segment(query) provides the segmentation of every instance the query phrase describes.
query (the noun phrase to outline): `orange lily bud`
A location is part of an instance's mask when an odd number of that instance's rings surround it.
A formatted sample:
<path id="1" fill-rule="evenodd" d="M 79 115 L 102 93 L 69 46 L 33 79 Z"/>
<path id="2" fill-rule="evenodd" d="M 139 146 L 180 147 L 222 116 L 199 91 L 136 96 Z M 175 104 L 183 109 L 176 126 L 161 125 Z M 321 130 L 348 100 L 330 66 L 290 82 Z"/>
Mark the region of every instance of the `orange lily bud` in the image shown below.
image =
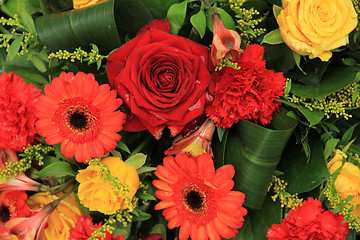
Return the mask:
<path id="1" fill-rule="evenodd" d="M 187 154 L 191 154 L 193 156 L 198 156 L 204 153 L 210 153 L 212 156 L 212 150 L 210 145 L 215 127 L 215 123 L 210 120 L 211 119 L 206 119 L 200 128 L 190 136 L 174 143 L 172 147 L 165 151 L 165 155 Z"/>
<path id="2" fill-rule="evenodd" d="M 214 34 L 211 50 L 211 55 L 212 61 L 215 66 L 219 65 L 219 64 L 222 59 L 227 59 L 229 60 L 235 58 L 239 58 L 243 50 L 240 49 L 241 40 L 239 34 L 235 31 L 227 29 L 223 24 L 221 17 L 218 12 L 214 9 L 212 9 L 213 34 Z"/>

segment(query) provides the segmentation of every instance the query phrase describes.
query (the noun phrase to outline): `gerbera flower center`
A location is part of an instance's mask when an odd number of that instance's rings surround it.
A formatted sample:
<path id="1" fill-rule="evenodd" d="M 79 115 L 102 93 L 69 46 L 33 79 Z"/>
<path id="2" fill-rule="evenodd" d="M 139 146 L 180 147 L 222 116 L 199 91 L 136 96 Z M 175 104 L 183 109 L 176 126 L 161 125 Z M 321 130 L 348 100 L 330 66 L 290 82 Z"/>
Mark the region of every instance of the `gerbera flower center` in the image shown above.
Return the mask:
<path id="1" fill-rule="evenodd" d="M 82 129 L 86 129 L 88 124 L 88 117 L 84 114 L 85 113 L 81 111 L 80 112 L 78 108 L 74 113 L 70 114 L 69 119 L 70 125 L 75 128 L 82 130 Z"/>
<path id="2" fill-rule="evenodd" d="M 0 208 L 0 219 L 2 223 L 5 223 L 10 220 L 10 211 L 8 207 L 4 205 L 1 205 Z"/>
<path id="3" fill-rule="evenodd" d="M 185 194 L 185 200 L 188 206 L 195 210 L 199 210 L 202 206 L 204 202 L 204 200 L 199 191 L 191 190 Z"/>
<path id="4" fill-rule="evenodd" d="M 94 117 L 88 109 L 82 106 L 76 106 L 74 107 L 70 107 L 66 113 L 65 111 L 65 116 L 66 124 L 67 124 L 69 128 L 76 132 L 84 132 L 91 128 L 93 124 Z"/>
<path id="5" fill-rule="evenodd" d="M 207 210 L 207 204 L 205 192 L 200 189 L 196 186 L 189 186 L 183 190 L 182 197 L 182 201 L 186 209 L 190 212 L 196 215 L 200 214 L 205 211 Z"/>

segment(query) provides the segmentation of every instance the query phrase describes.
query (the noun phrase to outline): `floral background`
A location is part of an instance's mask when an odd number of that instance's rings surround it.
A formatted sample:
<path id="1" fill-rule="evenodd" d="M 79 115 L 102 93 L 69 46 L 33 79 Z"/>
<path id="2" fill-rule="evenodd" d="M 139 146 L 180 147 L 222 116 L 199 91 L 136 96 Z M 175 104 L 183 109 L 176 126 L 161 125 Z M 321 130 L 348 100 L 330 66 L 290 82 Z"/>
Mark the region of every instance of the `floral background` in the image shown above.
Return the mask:
<path id="1" fill-rule="evenodd" d="M 359 140 L 360 98 L 360 4 L 358 0 L 136 0 L 25 0 L 0 0 L 0 137 L 0 239 L 67 239 L 71 240 L 90 239 L 149 239 L 244 239 L 249 240 L 304 239 L 354 240 L 360 237 L 360 144 Z"/>

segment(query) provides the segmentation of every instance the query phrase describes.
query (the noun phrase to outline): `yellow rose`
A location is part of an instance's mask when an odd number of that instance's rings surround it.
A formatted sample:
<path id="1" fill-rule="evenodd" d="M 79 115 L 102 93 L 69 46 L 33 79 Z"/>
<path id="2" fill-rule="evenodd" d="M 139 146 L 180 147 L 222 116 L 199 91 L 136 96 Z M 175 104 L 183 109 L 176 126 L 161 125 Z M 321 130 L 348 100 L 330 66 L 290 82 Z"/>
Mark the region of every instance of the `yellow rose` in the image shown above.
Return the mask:
<path id="1" fill-rule="evenodd" d="M 106 0 L 73 0 L 73 5 L 74 9 L 79 9 L 90 6 L 97 4 L 101 2 L 108 1 Z"/>
<path id="2" fill-rule="evenodd" d="M 357 25 L 357 15 L 351 0 L 285 0 L 283 3 L 283 8 L 277 18 L 278 23 L 281 35 L 284 41 L 292 50 L 301 55 L 310 55 L 310 59 L 318 57 L 323 61 L 328 61 L 332 55 L 330 51 L 348 43 L 348 35 Z"/>
<path id="3" fill-rule="evenodd" d="M 42 232 L 41 235 L 41 239 L 46 239 L 50 240 L 55 239 L 68 239 L 70 235 L 70 230 L 74 228 L 77 222 L 77 219 L 84 214 L 73 192 L 63 199 L 52 213 L 47 222 L 48 224 Z M 35 194 L 31 196 L 27 199 L 26 204 L 32 209 L 38 209 L 55 200 L 59 198 L 65 194 L 60 192 L 52 196 L 49 192 L 41 192 Z"/>
<path id="4" fill-rule="evenodd" d="M 341 198 L 344 199 L 349 196 L 353 196 L 351 202 L 357 206 L 351 213 L 357 216 L 360 216 L 360 169 L 352 163 L 345 162 L 341 170 L 334 183 L 336 188 L 337 192 L 341 194 Z M 328 164 L 329 170 L 331 174 L 335 172 L 342 165 L 343 157 L 347 156 L 339 150 L 336 150 L 335 155 Z"/>
<path id="5" fill-rule="evenodd" d="M 116 193 L 112 183 L 105 181 L 98 173 L 100 166 L 90 166 L 83 170 L 81 169 L 75 179 L 80 183 L 78 191 L 78 196 L 81 203 L 92 211 L 98 211 L 107 214 L 113 214 L 118 210 L 128 208 L 128 204 L 124 198 L 124 197 Z M 132 200 L 139 186 L 139 178 L 135 168 L 127 164 L 118 157 L 106 157 L 100 161 L 108 167 L 111 175 L 118 178 L 122 184 L 126 186 L 129 192 L 128 196 L 130 201 Z"/>

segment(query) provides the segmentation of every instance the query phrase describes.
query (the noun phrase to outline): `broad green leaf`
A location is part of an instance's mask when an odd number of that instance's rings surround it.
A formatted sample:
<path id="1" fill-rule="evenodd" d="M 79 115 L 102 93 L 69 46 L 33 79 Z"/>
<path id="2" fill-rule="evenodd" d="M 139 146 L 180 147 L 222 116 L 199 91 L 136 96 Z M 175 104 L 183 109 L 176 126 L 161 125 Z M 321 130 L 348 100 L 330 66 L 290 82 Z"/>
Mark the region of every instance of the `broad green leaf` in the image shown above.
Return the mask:
<path id="1" fill-rule="evenodd" d="M 350 229 L 347 236 L 345 240 L 356 240 L 356 233 L 355 229 Z"/>
<path id="2" fill-rule="evenodd" d="M 319 124 L 321 121 L 325 115 L 324 112 L 315 110 L 311 111 L 308 109 L 302 106 L 283 99 L 277 99 L 278 101 L 283 103 L 294 108 L 298 109 L 306 118 L 309 122 L 311 127 L 312 126 Z"/>
<path id="3" fill-rule="evenodd" d="M 283 154 L 281 160 L 279 164 L 278 169 L 284 173 L 281 178 L 288 183 L 287 190 L 290 193 L 301 193 L 309 191 L 315 188 L 325 181 L 330 175 L 327 166 L 323 153 L 323 149 L 319 135 L 309 135 L 309 144 L 311 152 L 310 159 L 308 162 L 306 155 L 299 146 L 300 145 L 291 140 Z"/>
<path id="4" fill-rule="evenodd" d="M 258 210 L 249 209 L 247 215 L 243 218 L 245 219 L 243 227 L 239 231 L 234 240 L 263 240 L 267 239 L 266 236 L 267 230 L 275 223 L 277 224 L 281 222 L 282 216 L 282 209 L 280 205 L 279 201 L 274 202 L 269 195 L 267 196 L 264 201 L 262 208 Z"/>
<path id="5" fill-rule="evenodd" d="M 325 145 L 324 152 L 324 159 L 328 159 L 333 150 L 337 145 L 340 140 L 338 139 L 332 138 L 328 140 Z"/>
<path id="6" fill-rule="evenodd" d="M 192 16 L 190 19 L 191 24 L 194 26 L 200 35 L 200 36 L 202 39 L 205 34 L 206 30 L 206 17 L 204 12 L 203 9 L 200 9 L 200 11 Z"/>
<path id="7" fill-rule="evenodd" d="M 181 28 L 185 20 L 187 8 L 187 0 L 183 1 L 184 2 L 173 4 L 168 10 L 167 14 L 167 18 L 169 21 L 172 35 L 173 34 L 177 34 Z"/>
<path id="8" fill-rule="evenodd" d="M 277 72 L 281 72 L 286 73 L 290 70 L 295 67 L 296 64 L 293 55 L 292 50 L 284 43 L 280 44 L 273 44 L 275 45 L 266 44 L 262 45 L 265 47 L 264 60 L 265 58 L 267 68 L 271 69 Z"/>
<path id="9" fill-rule="evenodd" d="M 17 38 L 12 42 L 8 51 L 7 59 L 8 61 L 12 61 L 17 55 L 20 49 L 21 43 L 24 37 L 22 36 L 21 36 Z"/>
<path id="10" fill-rule="evenodd" d="M 283 150 L 297 123 L 295 119 L 287 116 L 285 110 L 274 115 L 271 126 L 265 127 L 243 120 L 236 125 L 237 128 L 232 128 L 228 135 L 226 143 L 222 141 L 221 145 L 226 144 L 225 151 L 224 164 L 231 164 L 234 166 L 236 173 L 233 179 L 235 182 L 235 189 L 246 194 L 245 206 L 254 209 L 260 209 L 268 189 L 272 176 L 281 156 Z"/>
<path id="11" fill-rule="evenodd" d="M 280 29 L 276 29 L 270 32 L 265 35 L 261 44 L 263 43 L 274 44 L 279 44 L 284 42 L 280 33 Z"/>
<path id="12" fill-rule="evenodd" d="M 129 158 L 125 161 L 128 165 L 135 167 L 137 169 L 141 167 L 145 164 L 146 160 L 146 155 L 142 153 L 138 153 L 133 156 Z"/>
<path id="13" fill-rule="evenodd" d="M 120 46 L 124 40 L 127 31 L 133 34 L 141 27 L 152 20 L 152 16 L 140 0 L 134 0 L 130 1 L 124 0 L 109 0 L 90 7 L 77 10 L 64 12 L 42 16 L 37 18 L 35 22 L 36 27 L 40 41 L 52 51 L 56 51 L 62 49 L 73 51 L 79 47 L 88 51 L 91 49 L 90 43 L 97 45 L 101 54 L 106 54 Z"/>
<path id="14" fill-rule="evenodd" d="M 154 19 L 165 19 L 167 15 L 167 12 L 171 5 L 172 5 L 179 2 L 178 0 L 142 0 L 142 1 L 152 15 Z"/>
<path id="15" fill-rule="evenodd" d="M 56 178 L 70 176 L 75 176 L 76 174 L 72 167 L 69 163 L 60 161 L 58 161 L 50 164 L 38 172 L 37 173 L 38 176 L 43 178 L 46 177 L 54 177 Z"/>
<path id="16" fill-rule="evenodd" d="M 322 78 L 319 86 L 313 86 L 305 85 L 293 82 L 291 92 L 300 97 L 313 98 L 320 100 L 333 93 L 338 90 L 342 89 L 355 81 L 356 72 L 353 68 L 349 67 L 333 67 L 327 69 Z"/>

